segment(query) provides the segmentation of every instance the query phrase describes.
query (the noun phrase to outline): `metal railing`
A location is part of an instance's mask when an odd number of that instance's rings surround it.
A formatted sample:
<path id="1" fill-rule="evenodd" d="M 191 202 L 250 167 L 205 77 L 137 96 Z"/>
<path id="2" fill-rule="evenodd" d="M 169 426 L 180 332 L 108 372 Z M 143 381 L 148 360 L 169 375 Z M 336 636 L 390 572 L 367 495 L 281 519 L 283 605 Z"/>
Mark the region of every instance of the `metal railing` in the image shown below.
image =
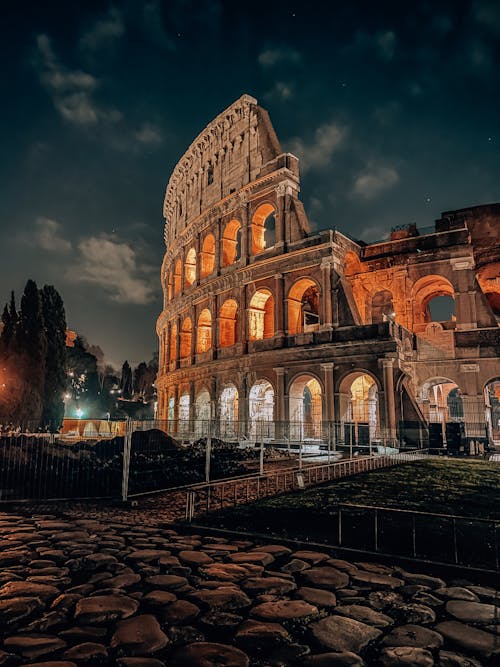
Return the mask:
<path id="1" fill-rule="evenodd" d="M 475 517 L 467 517 L 366 505 L 338 504 L 336 512 L 329 512 L 331 531 L 328 538 L 328 543 L 334 546 L 365 552 L 371 552 L 403 557 L 419 560 L 492 570 L 500 570 L 500 521 Z"/>
<path id="2" fill-rule="evenodd" d="M 333 463 L 326 463 L 269 472 L 263 474 L 225 479 L 191 486 L 185 489 L 186 499 L 186 518 L 189 522 L 197 515 L 216 509 L 223 509 L 267 497 L 296 490 L 350 476 L 425 458 L 426 452 L 418 451 L 389 455 L 375 455 L 344 460 Z"/>

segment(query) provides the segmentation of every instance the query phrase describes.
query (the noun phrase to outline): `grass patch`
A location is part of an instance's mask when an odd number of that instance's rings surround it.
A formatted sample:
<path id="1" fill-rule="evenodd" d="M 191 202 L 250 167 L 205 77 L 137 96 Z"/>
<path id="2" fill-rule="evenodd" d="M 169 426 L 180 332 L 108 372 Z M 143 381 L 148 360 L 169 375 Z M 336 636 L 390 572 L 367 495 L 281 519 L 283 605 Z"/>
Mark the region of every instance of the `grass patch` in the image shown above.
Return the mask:
<path id="1" fill-rule="evenodd" d="M 197 523 L 237 530 L 243 529 L 295 538 L 326 540 L 331 533 L 337 514 L 337 504 L 342 503 L 365 505 L 500 520 L 500 466 L 481 461 L 429 460 L 410 463 L 391 468 L 365 473 L 298 492 L 275 497 L 234 508 L 211 513 L 198 519 Z"/>

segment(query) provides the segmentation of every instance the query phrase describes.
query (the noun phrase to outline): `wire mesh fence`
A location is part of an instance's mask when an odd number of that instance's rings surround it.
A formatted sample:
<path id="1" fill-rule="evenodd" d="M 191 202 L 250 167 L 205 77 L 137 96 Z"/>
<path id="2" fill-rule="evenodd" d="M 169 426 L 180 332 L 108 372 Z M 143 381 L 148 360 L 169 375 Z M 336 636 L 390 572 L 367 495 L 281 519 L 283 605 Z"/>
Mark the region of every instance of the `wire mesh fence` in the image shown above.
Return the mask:
<path id="1" fill-rule="evenodd" d="M 395 442 L 389 433 L 359 423 L 333 422 L 202 420 L 183 420 L 110 422 L 105 420 L 82 420 L 64 432 L 55 434 L 22 432 L 18 429 L 4 429 L 0 434 L 0 500 L 72 498 L 123 498 L 202 482 L 281 470 L 289 470 L 363 456 L 392 454 L 405 449 L 406 441 Z M 415 431 L 415 424 L 407 423 L 406 428 Z M 429 441 L 421 436 L 420 440 L 422 447 Z"/>

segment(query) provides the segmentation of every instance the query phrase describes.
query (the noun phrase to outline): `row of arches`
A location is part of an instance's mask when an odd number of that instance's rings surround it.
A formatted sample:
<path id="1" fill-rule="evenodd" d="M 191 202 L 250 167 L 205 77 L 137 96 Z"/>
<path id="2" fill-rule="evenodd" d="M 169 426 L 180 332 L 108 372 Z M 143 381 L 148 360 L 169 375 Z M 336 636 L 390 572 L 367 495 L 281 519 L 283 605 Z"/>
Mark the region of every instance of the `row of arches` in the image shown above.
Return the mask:
<path id="1" fill-rule="evenodd" d="M 232 346 L 238 343 L 240 311 L 238 302 L 232 297 L 224 301 L 216 316 L 217 328 L 214 332 L 214 316 L 209 308 L 203 308 L 195 321 L 188 314 L 177 323 L 171 323 L 169 338 L 162 341 L 164 349 L 169 348 L 168 360 L 172 362 L 178 358 L 187 359 L 193 353 L 205 353 L 214 347 L 213 336 L 217 335 L 217 345 L 222 348 Z M 320 322 L 320 292 L 317 283 L 309 278 L 301 278 L 290 288 L 287 303 L 287 332 L 291 335 L 316 330 Z M 275 334 L 276 324 L 275 311 L 276 305 L 273 292 L 267 288 L 257 289 L 250 299 L 248 308 L 247 341 L 254 341 L 272 338 Z"/>
<path id="2" fill-rule="evenodd" d="M 274 438 L 276 425 L 276 397 L 274 385 L 267 379 L 259 379 L 249 389 L 246 410 L 241 404 L 240 392 L 234 383 L 227 383 L 221 390 L 217 400 L 213 401 L 208 389 L 204 387 L 192 398 L 188 389 L 181 390 L 177 406 L 175 393 L 167 398 L 166 416 L 169 421 L 179 420 L 179 431 L 186 431 L 192 428 L 198 435 L 206 429 L 207 423 L 215 414 L 222 435 L 231 436 L 241 432 L 241 422 L 246 412 L 249 423 L 244 425 L 251 439 L 262 437 Z M 378 386 L 371 374 L 356 372 L 344 379 L 341 405 L 342 421 L 346 423 L 345 439 L 356 438 L 356 442 L 367 443 L 379 437 L 380 425 L 378 398 Z M 288 436 L 293 440 L 319 440 L 322 436 L 323 408 L 324 397 L 321 383 L 315 376 L 305 373 L 295 377 L 288 388 Z"/>
<path id="3" fill-rule="evenodd" d="M 217 243 L 215 233 L 207 232 L 200 242 L 199 254 L 195 246 L 190 247 L 183 257 L 179 256 L 173 263 L 173 269 L 168 273 L 166 289 L 169 301 L 182 293 L 200 280 L 209 277 L 218 268 L 224 268 L 234 264 L 242 257 L 242 225 L 238 219 L 232 219 L 223 227 L 220 239 L 220 257 L 217 256 Z M 276 237 L 275 207 L 269 203 L 263 203 L 257 208 L 252 217 L 250 227 L 250 246 L 252 255 L 256 255 L 275 245 Z M 221 267 L 216 266 L 217 261 Z"/>

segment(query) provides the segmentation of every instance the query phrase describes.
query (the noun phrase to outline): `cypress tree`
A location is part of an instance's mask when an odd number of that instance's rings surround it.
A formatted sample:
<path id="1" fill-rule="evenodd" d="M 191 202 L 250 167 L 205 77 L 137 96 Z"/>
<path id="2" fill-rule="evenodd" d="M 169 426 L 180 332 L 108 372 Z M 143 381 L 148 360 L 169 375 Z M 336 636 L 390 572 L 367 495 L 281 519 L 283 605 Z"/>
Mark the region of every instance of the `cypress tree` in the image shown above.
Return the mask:
<path id="1" fill-rule="evenodd" d="M 64 415 L 64 401 L 63 396 L 67 385 L 66 364 L 66 319 L 64 305 L 62 299 L 57 291 L 53 286 L 45 285 L 40 292 L 46 340 L 45 379 L 43 393 L 42 426 L 48 427 L 53 432 L 60 428 Z"/>
<path id="2" fill-rule="evenodd" d="M 28 280 L 25 287 L 21 301 L 18 324 L 16 328 L 16 346 L 20 353 L 20 370 L 24 383 L 24 390 L 17 419 L 23 423 L 32 422 L 39 423 L 42 411 L 47 347 L 47 341 L 45 331 L 41 298 L 36 283 L 32 280 Z"/>
<path id="3" fill-rule="evenodd" d="M 1 341 L 3 351 L 7 353 L 13 349 L 18 321 L 18 314 L 16 308 L 14 292 L 12 290 L 11 295 L 10 303 L 5 305 L 2 315 L 2 319 L 3 327 L 0 339 Z"/>
<path id="4" fill-rule="evenodd" d="M 127 360 L 122 364 L 122 370 L 120 386 L 122 393 L 123 398 L 130 399 L 132 395 L 133 386 L 132 385 L 132 370 Z"/>

